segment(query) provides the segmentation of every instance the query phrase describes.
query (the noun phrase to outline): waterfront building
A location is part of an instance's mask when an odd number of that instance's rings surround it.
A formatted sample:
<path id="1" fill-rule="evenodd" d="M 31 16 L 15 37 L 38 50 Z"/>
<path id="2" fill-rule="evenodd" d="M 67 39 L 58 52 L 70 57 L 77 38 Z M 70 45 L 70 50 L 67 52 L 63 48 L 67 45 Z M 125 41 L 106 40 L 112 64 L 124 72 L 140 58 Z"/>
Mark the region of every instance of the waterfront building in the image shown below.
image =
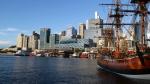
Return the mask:
<path id="1" fill-rule="evenodd" d="M 88 30 L 89 29 L 92 29 L 103 28 L 103 25 L 100 24 L 103 24 L 103 19 L 99 18 L 101 17 L 99 16 L 97 10 L 95 13 L 95 18 L 93 19 L 89 19 L 87 22 L 88 27 L 87 25 Z"/>
<path id="2" fill-rule="evenodd" d="M 77 31 L 73 26 L 69 26 L 66 31 L 66 36 L 68 39 L 73 38 L 75 38 L 77 34 Z"/>
<path id="3" fill-rule="evenodd" d="M 76 48 L 84 50 L 84 49 L 88 47 L 88 48 L 92 46 L 90 45 L 93 44 L 93 41 L 89 39 L 68 39 L 66 40 L 61 40 L 60 43 L 55 45 L 55 48 L 64 49 L 64 50 L 67 49 L 71 49 Z"/>
<path id="4" fill-rule="evenodd" d="M 98 46 L 97 45 L 98 40 L 99 42 L 99 37 L 103 36 L 102 35 L 102 29 L 98 28 L 99 29 L 89 29 L 85 30 L 84 37 L 85 39 L 89 39 L 93 40 L 94 43 L 93 46 L 94 47 Z"/>
<path id="5" fill-rule="evenodd" d="M 79 34 L 83 40 L 84 37 L 84 32 L 86 29 L 86 25 L 84 24 L 80 24 L 79 27 Z"/>
<path id="6" fill-rule="evenodd" d="M 103 28 L 103 25 L 100 24 L 103 24 L 103 20 L 99 18 L 97 19 L 89 19 L 88 22 L 88 29 L 92 29 Z"/>
<path id="7" fill-rule="evenodd" d="M 135 40 L 141 42 L 141 29 L 140 25 L 136 25 L 134 29 L 134 32 Z M 150 45 L 150 24 L 149 22 L 145 28 L 145 40 L 147 43 L 149 47 Z M 137 22 L 136 24 L 140 23 L 141 22 Z"/>
<path id="8" fill-rule="evenodd" d="M 62 31 L 60 34 L 60 40 L 65 39 L 66 35 L 66 31 Z"/>
<path id="9" fill-rule="evenodd" d="M 146 32 L 147 34 L 147 41 L 149 48 L 150 46 L 150 23 L 149 21 L 148 25 L 147 29 L 148 28 Z"/>
<path id="10" fill-rule="evenodd" d="M 40 39 L 38 39 L 38 50 L 42 49 L 40 47 Z"/>
<path id="11" fill-rule="evenodd" d="M 28 50 L 29 42 L 29 36 L 22 34 L 21 34 L 17 36 L 17 46 L 16 44 L 17 49 L 22 50 Z"/>
<path id="12" fill-rule="evenodd" d="M 141 36 L 141 32 L 140 25 L 136 25 L 134 29 L 135 36 L 135 40 L 140 42 L 141 38 L 140 34 Z"/>
<path id="13" fill-rule="evenodd" d="M 103 36 L 102 35 L 103 25 L 100 24 L 103 24 L 103 20 L 99 17 L 97 12 L 95 12 L 95 18 L 93 19 L 89 19 L 87 22 L 88 27 L 84 32 L 84 38 L 87 39 L 92 39 L 94 43 L 93 46 L 94 47 L 95 47 L 99 44 L 97 44 L 99 40 L 99 37 Z"/>
<path id="14" fill-rule="evenodd" d="M 51 34 L 50 37 L 50 48 L 53 48 L 55 46 L 53 45 L 59 44 L 59 39 L 60 39 L 58 34 Z"/>
<path id="15" fill-rule="evenodd" d="M 17 37 L 17 42 L 16 47 L 22 49 L 23 47 L 23 40 L 24 34 L 19 34 Z"/>
<path id="16" fill-rule="evenodd" d="M 23 45 L 22 50 L 28 50 L 28 46 L 29 36 L 25 35 L 23 37 Z"/>
<path id="17" fill-rule="evenodd" d="M 108 48 L 115 46 L 113 45 L 114 41 L 115 40 L 112 40 L 114 36 L 114 32 L 112 28 L 103 28 L 102 33 L 102 37 L 98 38 L 104 40 L 103 44 L 105 44 L 101 47 L 110 47 Z"/>
<path id="18" fill-rule="evenodd" d="M 66 36 L 66 31 L 62 31 L 60 35 L 62 36 Z"/>
<path id="19" fill-rule="evenodd" d="M 40 31 L 40 49 L 48 49 L 49 48 L 50 36 L 51 31 L 50 28 L 41 28 Z"/>
<path id="20" fill-rule="evenodd" d="M 36 34 L 34 30 L 31 36 L 29 36 L 29 48 L 32 50 L 38 49 L 39 46 L 37 45 L 39 44 L 38 41 L 40 36 L 37 32 Z"/>

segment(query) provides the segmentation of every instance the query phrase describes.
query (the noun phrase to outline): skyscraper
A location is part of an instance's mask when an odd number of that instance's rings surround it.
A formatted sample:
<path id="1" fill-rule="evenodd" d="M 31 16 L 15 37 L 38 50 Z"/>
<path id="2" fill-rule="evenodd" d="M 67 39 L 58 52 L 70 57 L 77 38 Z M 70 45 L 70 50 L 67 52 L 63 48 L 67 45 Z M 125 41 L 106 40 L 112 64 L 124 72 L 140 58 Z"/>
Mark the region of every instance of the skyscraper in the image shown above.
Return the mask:
<path id="1" fill-rule="evenodd" d="M 147 37 L 146 40 L 147 38 L 147 43 L 150 48 L 150 23 L 148 23 L 148 26 L 146 34 L 147 32 Z"/>
<path id="2" fill-rule="evenodd" d="M 100 17 L 97 11 L 95 11 L 95 19 L 99 19 Z"/>
<path id="3" fill-rule="evenodd" d="M 21 48 L 22 50 L 23 46 L 23 40 L 24 34 L 19 34 L 17 37 L 17 46 L 16 44 L 17 48 Z"/>
<path id="4" fill-rule="evenodd" d="M 84 32 L 86 29 L 86 25 L 84 24 L 80 24 L 79 27 L 79 36 L 80 34 L 81 38 L 84 38 Z"/>
<path id="5" fill-rule="evenodd" d="M 77 31 L 73 26 L 69 26 L 67 30 L 66 31 L 66 35 L 68 38 L 72 38 L 76 37 L 77 33 Z"/>
<path id="6" fill-rule="evenodd" d="M 17 40 L 17 48 L 23 50 L 28 50 L 28 46 L 29 42 L 28 44 L 29 36 L 23 34 L 19 34 L 21 35 L 18 35 Z"/>
<path id="7" fill-rule="evenodd" d="M 135 36 L 135 40 L 140 42 L 141 41 L 141 37 L 140 34 L 141 36 L 140 26 L 138 25 L 136 25 L 134 29 Z"/>
<path id="8" fill-rule="evenodd" d="M 23 37 L 23 48 L 22 49 L 24 50 L 28 50 L 28 46 L 29 36 L 25 35 Z"/>
<path id="9" fill-rule="evenodd" d="M 49 47 L 50 36 L 51 30 L 48 28 L 41 28 L 40 31 L 40 49 L 48 49 Z"/>
<path id="10" fill-rule="evenodd" d="M 51 48 L 54 47 L 55 44 L 59 44 L 59 35 L 57 34 L 51 34 L 50 37 L 50 46 Z"/>
<path id="11" fill-rule="evenodd" d="M 100 24 L 103 24 L 103 20 L 101 19 L 100 18 L 97 12 L 95 12 L 95 18 L 93 19 L 89 19 L 87 22 L 88 27 L 86 29 L 84 32 L 84 38 L 87 39 L 92 39 L 95 44 L 94 43 L 94 47 L 96 43 L 97 44 L 99 40 L 99 37 L 103 36 L 102 35 L 102 33 L 103 25 Z"/>
<path id="12" fill-rule="evenodd" d="M 99 40 L 99 37 L 103 36 L 102 35 L 102 29 L 100 28 L 98 29 L 89 29 L 85 30 L 84 37 L 84 39 L 92 39 L 95 44 L 97 44 Z M 94 46 L 95 46 L 95 45 L 94 44 Z"/>
<path id="13" fill-rule="evenodd" d="M 147 35 L 147 39 L 150 39 L 150 23 L 149 21 L 148 26 L 146 33 Z"/>
<path id="14" fill-rule="evenodd" d="M 61 34 L 61 36 L 66 36 L 66 31 L 62 31 Z"/>
<path id="15" fill-rule="evenodd" d="M 99 24 L 103 24 L 103 20 L 99 18 L 97 19 L 89 19 L 87 25 L 88 23 L 88 29 L 92 29 L 103 28 L 103 27 L 104 26 Z"/>
<path id="16" fill-rule="evenodd" d="M 101 19 L 97 11 L 95 13 L 95 18 L 93 19 L 89 19 L 86 24 L 88 25 L 87 28 L 88 29 L 93 29 L 100 28 L 104 28 L 102 27 L 104 26 L 99 24 L 103 24 L 103 19 Z"/>
<path id="17" fill-rule="evenodd" d="M 89 21 L 87 19 L 86 22 L 86 29 L 90 28 L 88 26 Z"/>
<path id="18" fill-rule="evenodd" d="M 32 32 L 34 33 L 30 36 L 29 37 L 29 45 L 28 45 L 30 49 L 31 49 L 33 50 L 38 49 L 39 45 L 38 47 L 39 34 L 35 33 L 35 31 Z"/>

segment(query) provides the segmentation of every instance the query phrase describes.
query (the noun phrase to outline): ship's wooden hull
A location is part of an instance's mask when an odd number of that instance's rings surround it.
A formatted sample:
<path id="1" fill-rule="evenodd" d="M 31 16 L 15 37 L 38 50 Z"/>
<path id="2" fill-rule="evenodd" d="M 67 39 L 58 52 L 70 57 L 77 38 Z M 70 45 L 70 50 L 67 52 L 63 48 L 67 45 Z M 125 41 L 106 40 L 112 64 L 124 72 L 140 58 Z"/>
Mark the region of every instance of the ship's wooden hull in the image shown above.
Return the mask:
<path id="1" fill-rule="evenodd" d="M 99 66 L 105 70 L 109 71 L 122 75 L 127 76 L 131 76 L 132 78 L 132 75 L 135 79 L 136 76 L 144 76 L 144 75 L 149 77 L 150 80 L 150 55 L 145 55 L 144 58 L 144 65 L 142 65 L 139 58 L 138 57 L 138 56 L 130 58 L 118 59 L 100 58 L 102 57 L 98 58 L 97 64 L 98 63 Z"/>

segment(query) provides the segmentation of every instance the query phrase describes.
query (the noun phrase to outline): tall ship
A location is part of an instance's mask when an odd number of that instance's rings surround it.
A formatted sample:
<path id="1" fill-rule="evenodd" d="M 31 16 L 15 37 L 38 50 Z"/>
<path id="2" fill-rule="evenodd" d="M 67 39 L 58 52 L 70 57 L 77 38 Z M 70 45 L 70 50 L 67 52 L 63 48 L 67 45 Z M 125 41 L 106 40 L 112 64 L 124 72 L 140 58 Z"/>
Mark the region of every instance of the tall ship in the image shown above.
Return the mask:
<path id="1" fill-rule="evenodd" d="M 113 0 L 114 3 L 108 4 L 99 4 L 102 5 L 110 6 L 109 17 L 110 19 L 111 17 L 111 21 L 99 25 L 108 25 L 106 26 L 111 27 L 110 30 L 110 31 L 105 32 L 101 38 L 99 39 L 104 41 L 101 41 L 107 43 L 107 46 L 102 46 L 99 48 L 99 52 L 98 56 L 97 63 L 100 67 L 101 68 L 107 71 L 108 71 L 121 75 L 128 77 L 135 78 L 146 79 L 150 79 L 150 29 L 148 25 L 149 21 L 148 17 L 150 13 L 148 10 L 149 8 L 148 6 L 150 2 L 150 0 L 128 0 L 130 1 L 126 0 Z M 124 4 L 122 3 L 124 2 L 128 2 L 129 3 Z M 131 22 L 128 21 L 131 19 Z M 124 19 L 125 17 L 125 21 Z"/>

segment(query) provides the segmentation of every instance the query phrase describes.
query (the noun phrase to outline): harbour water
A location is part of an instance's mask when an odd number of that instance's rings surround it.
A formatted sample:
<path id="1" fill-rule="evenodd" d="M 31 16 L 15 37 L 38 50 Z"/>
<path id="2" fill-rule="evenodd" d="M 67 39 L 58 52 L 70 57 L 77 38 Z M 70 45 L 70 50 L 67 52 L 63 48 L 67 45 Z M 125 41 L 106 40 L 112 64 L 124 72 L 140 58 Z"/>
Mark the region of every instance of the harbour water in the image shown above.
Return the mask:
<path id="1" fill-rule="evenodd" d="M 99 69 L 96 63 L 96 60 L 94 59 L 90 59 L 70 58 L 64 58 L 44 57 L 29 57 L 9 56 L 0 56 L 0 84 L 150 84 L 150 80 L 149 80 L 129 79 L 121 76 L 103 71 Z"/>

